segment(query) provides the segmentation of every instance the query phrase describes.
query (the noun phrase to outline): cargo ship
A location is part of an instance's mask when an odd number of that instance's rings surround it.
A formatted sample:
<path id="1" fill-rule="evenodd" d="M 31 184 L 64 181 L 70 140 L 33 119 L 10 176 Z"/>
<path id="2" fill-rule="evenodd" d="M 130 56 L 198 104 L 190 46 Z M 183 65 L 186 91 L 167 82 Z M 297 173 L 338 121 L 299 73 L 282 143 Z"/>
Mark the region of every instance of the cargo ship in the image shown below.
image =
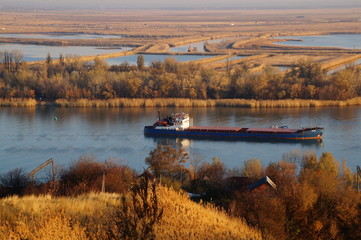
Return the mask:
<path id="1" fill-rule="evenodd" d="M 144 127 L 144 134 L 147 135 L 170 136 L 187 137 L 223 138 L 244 139 L 261 139 L 265 140 L 269 139 L 282 140 L 299 140 L 322 139 L 324 128 L 320 127 L 310 127 L 294 129 L 286 126 L 265 128 L 247 127 L 231 127 L 191 126 L 190 121 L 190 116 L 186 113 L 175 113 L 163 119 L 160 118 L 160 112 L 158 119 L 153 125 Z"/>

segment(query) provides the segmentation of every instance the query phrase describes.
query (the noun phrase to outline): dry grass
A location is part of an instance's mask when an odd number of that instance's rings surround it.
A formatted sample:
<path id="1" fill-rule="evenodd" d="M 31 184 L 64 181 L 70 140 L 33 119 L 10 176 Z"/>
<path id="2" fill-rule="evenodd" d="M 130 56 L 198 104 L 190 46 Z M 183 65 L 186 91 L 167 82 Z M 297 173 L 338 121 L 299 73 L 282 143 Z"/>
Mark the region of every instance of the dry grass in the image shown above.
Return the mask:
<path id="1" fill-rule="evenodd" d="M 275 35 L 285 34 L 324 33 L 335 31 L 342 32 L 361 31 L 361 27 L 358 21 L 360 9 L 353 9 L 316 9 L 292 10 L 288 9 L 280 10 L 163 10 L 79 10 L 26 12 L 22 11 L 3 11 L 0 16 L 0 20 L 5 28 L 5 32 L 54 32 L 58 31 L 75 32 L 124 34 L 142 36 L 173 36 L 177 38 L 183 36 L 212 37 L 220 35 L 243 34 L 248 35 L 263 32 Z M 296 18 L 296 16 L 304 16 L 304 18 Z"/>
<path id="2" fill-rule="evenodd" d="M 242 63 L 246 63 L 252 66 L 253 65 L 264 65 L 258 63 L 261 62 L 269 57 L 269 54 L 259 54 L 261 55 L 246 56 L 243 58 L 230 60 L 229 63 L 232 67 L 238 66 L 237 65 Z M 206 65 L 206 67 L 213 68 L 218 70 L 222 69 L 226 69 L 227 65 L 227 61 L 222 61 L 224 62 L 213 62 Z M 233 56 L 228 56 L 231 57 Z"/>
<path id="3" fill-rule="evenodd" d="M 274 100 L 264 100 L 230 99 L 210 99 L 204 100 L 198 99 L 176 98 L 160 98 L 150 99 L 136 98 L 132 99 L 128 98 L 121 98 L 105 100 L 94 100 L 82 99 L 74 100 L 59 99 L 54 102 L 56 103 L 38 102 L 34 99 L 18 99 L 0 100 L 0 107 L 33 107 L 39 105 L 55 104 L 56 106 L 63 107 L 229 107 L 252 108 L 278 108 L 301 107 L 327 107 L 332 106 L 336 107 L 343 106 L 361 106 L 361 97 L 341 101 L 337 100 L 310 100 L 296 99 Z"/>
<path id="4" fill-rule="evenodd" d="M 37 105 L 37 101 L 34 99 L 24 99 L 13 98 L 9 99 L 0 99 L 0 107 L 33 107 Z"/>
<path id="5" fill-rule="evenodd" d="M 226 107 L 238 107 L 261 108 L 279 108 L 302 107 L 327 107 L 334 106 L 332 107 L 349 106 L 357 106 L 361 105 L 361 98 L 359 97 L 343 101 L 329 100 L 308 100 L 298 99 L 276 100 L 259 100 L 261 101 L 253 100 L 234 99 L 217 100 L 217 106 Z"/>
<path id="6" fill-rule="evenodd" d="M 342 55 L 337 57 L 337 58 L 329 60 L 329 61 L 322 62 L 322 68 L 327 70 L 331 70 L 337 68 L 346 64 L 351 63 L 361 58 L 361 54 L 357 54 L 351 55 L 347 54 L 349 55 Z"/>
<path id="7" fill-rule="evenodd" d="M 230 57 L 233 57 L 230 55 L 221 55 L 217 56 L 209 57 L 197 60 L 193 60 L 192 62 L 198 64 L 207 64 L 216 62 L 220 61 L 225 60 Z"/>
<path id="8" fill-rule="evenodd" d="M 155 230 L 162 233 L 160 239 L 260 239 L 259 232 L 249 227 L 240 219 L 231 218 L 221 211 L 211 206 L 202 206 L 189 200 L 188 197 L 183 194 L 177 193 L 172 190 L 165 188 L 160 191 L 161 204 L 166 206 L 163 218 L 160 225 Z M 176 230 L 180 228 L 180 232 Z"/>
<path id="9" fill-rule="evenodd" d="M 215 106 L 215 102 L 211 100 L 199 100 L 183 99 L 171 98 L 163 99 L 165 98 L 149 99 L 141 99 L 137 98 L 135 99 L 121 98 L 116 99 L 104 100 L 93 100 L 81 99 L 74 101 L 70 101 L 63 99 L 56 100 L 55 104 L 62 107 L 204 107 Z"/>
<path id="10" fill-rule="evenodd" d="M 0 200 L 0 239 L 8 239 L 10 235 L 12 239 L 106 239 L 106 230 L 101 226 L 108 225 L 107 221 L 112 221 L 108 217 L 115 207 L 119 206 L 120 200 L 120 196 L 115 194 L 98 194 L 92 193 L 74 198 L 53 198 L 49 196 L 41 196 L 39 197 L 29 196 L 21 198 L 16 197 L 12 197 Z M 164 214 L 162 220 L 155 228 L 156 239 L 261 239 L 260 233 L 256 230 L 247 226 L 243 220 L 229 217 L 223 212 L 211 206 L 203 206 L 193 202 L 184 194 L 179 193 L 164 187 L 158 188 L 160 203 L 164 210 Z"/>
<path id="11" fill-rule="evenodd" d="M 314 55 L 314 56 L 299 54 L 300 55 L 284 54 L 280 54 L 278 55 L 274 55 L 260 59 L 255 63 L 262 64 L 276 66 L 292 66 L 296 64 L 301 59 L 309 59 L 313 62 L 321 62 L 331 60 L 340 56 L 320 56 Z"/>
<path id="12" fill-rule="evenodd" d="M 361 105 L 361 97 L 355 98 L 343 101 L 329 100 L 309 100 L 297 99 L 275 100 L 257 100 L 235 99 L 226 99 L 210 100 L 212 99 L 205 100 L 178 98 L 171 98 L 163 99 L 165 98 L 149 99 L 133 99 L 123 98 L 107 100 L 92 100 L 82 99 L 74 101 L 70 101 L 63 99 L 56 100 L 56 105 L 63 107 L 230 107 L 253 108 L 278 108 L 301 107 L 323 107 L 336 106 L 334 107 L 343 106 L 357 106 Z"/>
<path id="13" fill-rule="evenodd" d="M 12 197 L 0 200 L 0 214 L 1 218 L 0 223 L 0 239 L 7 239 L 7 236 L 11 236 L 16 239 L 89 239 L 88 235 L 95 234 L 91 231 L 86 231 L 86 225 L 90 223 L 97 232 L 97 225 L 100 224 L 101 218 L 110 213 L 111 208 L 117 205 L 119 196 L 112 194 L 87 194 L 89 195 L 80 196 L 76 198 L 53 198 L 49 196 L 43 196 L 37 197 L 33 196 L 29 196 L 22 198 L 16 197 Z"/>

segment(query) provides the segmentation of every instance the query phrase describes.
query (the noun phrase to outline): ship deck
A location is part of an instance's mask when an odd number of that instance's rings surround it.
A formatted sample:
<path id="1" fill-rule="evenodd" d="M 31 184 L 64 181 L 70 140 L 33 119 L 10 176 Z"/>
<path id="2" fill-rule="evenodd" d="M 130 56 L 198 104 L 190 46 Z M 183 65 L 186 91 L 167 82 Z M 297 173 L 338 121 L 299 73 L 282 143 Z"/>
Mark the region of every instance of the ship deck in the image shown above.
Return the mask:
<path id="1" fill-rule="evenodd" d="M 187 131 L 196 132 L 229 132 L 227 133 L 233 132 L 233 133 L 241 131 L 246 129 L 247 128 L 235 127 L 218 127 L 200 126 L 192 126 L 188 128 Z"/>
<path id="2" fill-rule="evenodd" d="M 300 130 L 296 129 L 280 128 L 252 128 L 232 127 L 219 127 L 199 126 L 192 126 L 187 129 L 187 131 L 194 132 L 214 132 L 235 133 L 239 132 L 256 133 L 264 133 L 277 134 L 296 133 Z"/>
<path id="3" fill-rule="evenodd" d="M 300 130 L 297 129 L 281 128 L 249 128 L 245 131 L 251 133 L 296 133 Z"/>

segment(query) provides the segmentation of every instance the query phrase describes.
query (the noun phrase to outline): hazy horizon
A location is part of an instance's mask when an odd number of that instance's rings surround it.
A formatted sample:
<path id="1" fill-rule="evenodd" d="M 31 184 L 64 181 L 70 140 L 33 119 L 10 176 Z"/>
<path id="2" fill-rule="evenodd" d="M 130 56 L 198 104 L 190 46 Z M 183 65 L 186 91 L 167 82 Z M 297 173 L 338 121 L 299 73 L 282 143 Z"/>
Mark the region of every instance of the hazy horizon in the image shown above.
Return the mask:
<path id="1" fill-rule="evenodd" d="M 329 0 L 305 0 L 301 1 L 295 0 L 254 0 L 251 2 L 248 0 L 226 0 L 222 1 L 210 0 L 184 0 L 179 2 L 175 2 L 162 0 L 124 0 L 120 2 L 119 0 L 105 0 L 101 1 L 89 0 L 79 0 L 75 1 L 67 0 L 60 1 L 50 0 L 33 0 L 29 1 L 25 0 L 2 0 L 0 4 L 0 9 L 8 8 L 25 9 L 299 9 L 328 8 L 346 8 L 361 7 L 361 2 L 358 0 L 347 0 L 343 1 Z"/>

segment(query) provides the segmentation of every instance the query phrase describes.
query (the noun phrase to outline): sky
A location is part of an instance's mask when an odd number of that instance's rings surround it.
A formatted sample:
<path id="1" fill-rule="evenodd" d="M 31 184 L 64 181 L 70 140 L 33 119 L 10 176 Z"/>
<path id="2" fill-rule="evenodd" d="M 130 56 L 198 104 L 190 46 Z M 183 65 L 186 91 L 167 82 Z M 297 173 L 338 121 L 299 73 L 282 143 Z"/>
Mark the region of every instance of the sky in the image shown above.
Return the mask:
<path id="1" fill-rule="evenodd" d="M 39 9 L 52 9 L 50 8 L 67 9 L 71 8 L 80 9 L 125 9 L 129 8 L 150 9 L 190 9 L 194 8 L 199 9 L 252 9 L 278 8 L 282 9 L 289 8 L 336 8 L 361 7 L 361 0 L 276 0 L 59 0 L 0 0 L 0 8 Z"/>

